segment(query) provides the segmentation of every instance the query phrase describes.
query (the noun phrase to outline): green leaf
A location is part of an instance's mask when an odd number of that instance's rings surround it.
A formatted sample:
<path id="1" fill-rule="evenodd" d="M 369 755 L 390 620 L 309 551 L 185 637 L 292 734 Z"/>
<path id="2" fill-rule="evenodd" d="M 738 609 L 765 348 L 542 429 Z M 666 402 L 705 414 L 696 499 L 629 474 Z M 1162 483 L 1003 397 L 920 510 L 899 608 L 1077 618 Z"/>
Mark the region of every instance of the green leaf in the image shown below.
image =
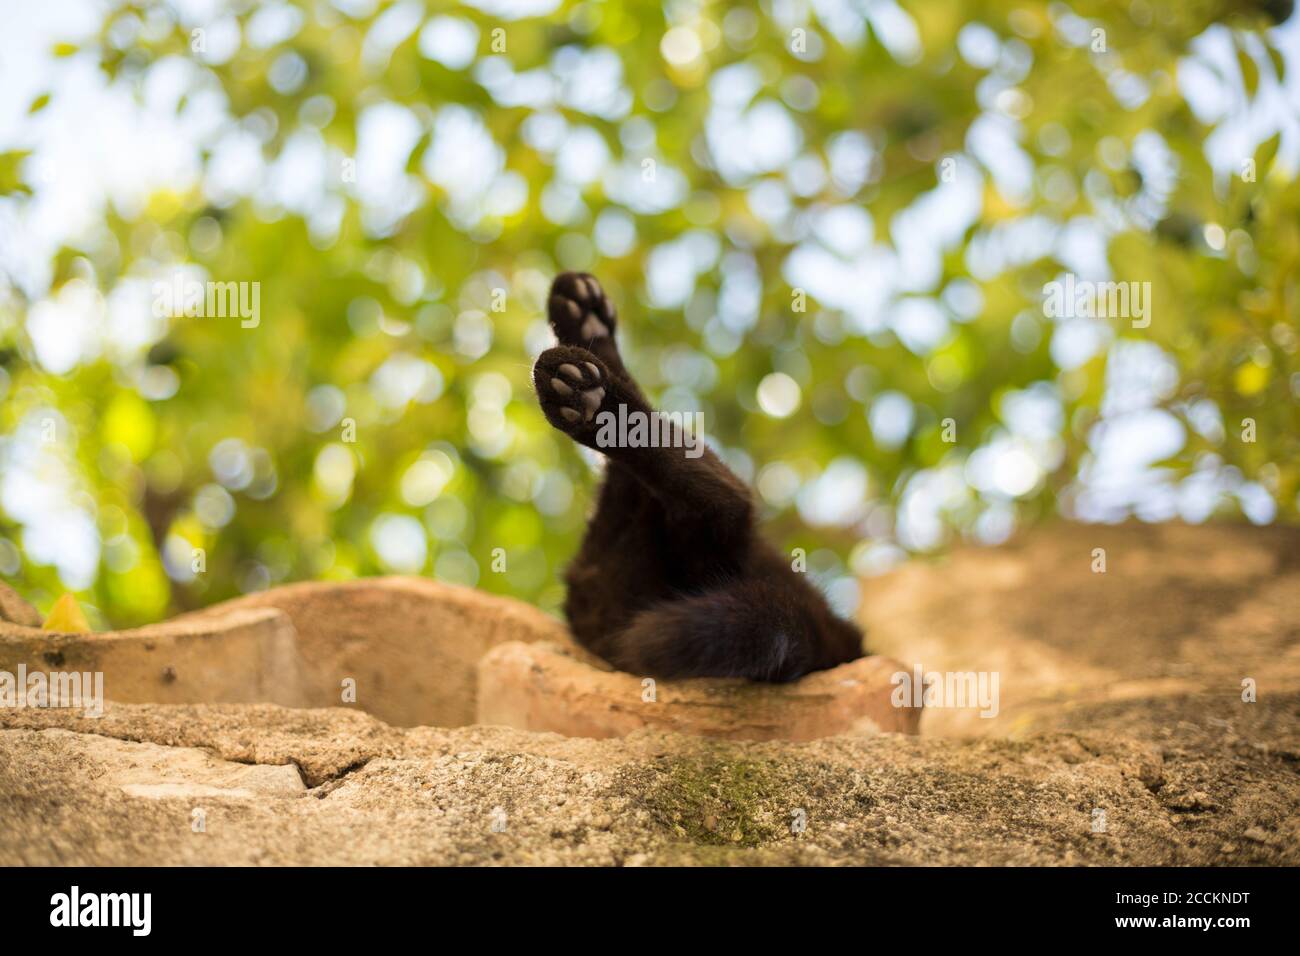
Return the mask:
<path id="1" fill-rule="evenodd" d="M 1250 53 L 1238 43 L 1237 58 L 1246 94 L 1248 100 L 1253 100 L 1257 93 L 1259 81 L 1259 69 Z"/>
<path id="2" fill-rule="evenodd" d="M 1281 138 L 1281 130 L 1261 143 L 1255 153 L 1256 177 L 1261 180 L 1264 178 L 1272 164 L 1280 146 Z"/>
<path id="3" fill-rule="evenodd" d="M 23 161 L 30 155 L 32 151 L 11 151 L 0 153 L 0 195 L 6 195 L 15 193 L 30 194 L 31 190 L 22 178 L 20 172 Z"/>

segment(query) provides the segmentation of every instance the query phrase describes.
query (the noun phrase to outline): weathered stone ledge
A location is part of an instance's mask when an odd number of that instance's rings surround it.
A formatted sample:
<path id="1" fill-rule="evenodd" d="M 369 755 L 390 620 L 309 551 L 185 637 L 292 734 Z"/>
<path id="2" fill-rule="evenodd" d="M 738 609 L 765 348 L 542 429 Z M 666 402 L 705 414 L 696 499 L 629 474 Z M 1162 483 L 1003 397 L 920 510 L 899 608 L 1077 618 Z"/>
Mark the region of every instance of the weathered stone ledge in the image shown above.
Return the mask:
<path id="1" fill-rule="evenodd" d="M 592 738 L 617 737 L 646 728 L 738 740 L 811 740 L 840 734 L 917 733 L 921 708 L 893 706 L 891 677 L 901 666 L 885 657 L 867 657 L 784 684 L 760 684 L 743 680 L 655 681 L 613 670 L 565 646 L 542 642 L 531 644 L 512 642 L 496 646 L 479 663 L 478 722 Z"/>
<path id="2" fill-rule="evenodd" d="M 12 591 L 3 605 L 28 624 L 0 620 L 0 670 L 103 672 L 106 697 L 122 703 L 274 703 L 295 707 L 348 706 L 399 726 L 461 726 L 478 722 L 596 737 L 618 736 L 646 726 L 735 739 L 808 739 L 848 732 L 917 731 L 918 711 L 890 707 L 889 675 L 898 665 L 872 657 L 784 685 L 718 680 L 658 682 L 648 702 L 641 677 L 614 672 L 576 647 L 561 622 L 521 602 L 419 578 L 394 577 L 291 585 L 223 603 L 155 625 L 120 632 L 67 634 L 42 630 Z"/>

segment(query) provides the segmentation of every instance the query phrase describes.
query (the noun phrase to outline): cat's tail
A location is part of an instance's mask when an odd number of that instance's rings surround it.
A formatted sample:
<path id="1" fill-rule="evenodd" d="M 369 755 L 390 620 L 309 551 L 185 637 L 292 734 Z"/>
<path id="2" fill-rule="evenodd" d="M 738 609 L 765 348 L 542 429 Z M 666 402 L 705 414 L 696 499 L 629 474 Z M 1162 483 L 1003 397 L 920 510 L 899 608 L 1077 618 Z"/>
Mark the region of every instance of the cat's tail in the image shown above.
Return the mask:
<path id="1" fill-rule="evenodd" d="M 627 672 L 665 679 L 700 677 L 737 677 L 776 682 L 792 680 L 819 666 L 815 632 L 804 602 L 796 591 L 765 581 L 739 581 L 707 592 L 666 601 L 639 613 L 625 629 L 611 636 L 602 653 L 612 664 Z"/>

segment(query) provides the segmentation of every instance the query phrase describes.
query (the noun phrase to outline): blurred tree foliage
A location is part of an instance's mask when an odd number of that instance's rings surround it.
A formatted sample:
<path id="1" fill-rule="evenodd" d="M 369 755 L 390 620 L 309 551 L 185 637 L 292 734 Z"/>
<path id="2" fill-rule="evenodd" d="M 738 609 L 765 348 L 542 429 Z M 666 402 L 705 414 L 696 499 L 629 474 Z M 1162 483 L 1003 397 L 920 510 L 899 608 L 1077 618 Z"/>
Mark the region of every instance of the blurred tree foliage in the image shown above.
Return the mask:
<path id="1" fill-rule="evenodd" d="M 546 13 L 506 18 L 511 4 L 294 2 L 287 31 L 258 30 L 265 6 L 234 2 L 219 21 L 189 23 L 163 5 L 112 3 L 95 42 L 55 51 L 61 57 L 96 57 L 105 75 L 145 96 L 150 83 L 184 83 L 171 98 L 177 115 L 213 119 L 200 159 L 215 164 L 224 136 L 251 138 L 269 170 L 305 130 L 329 151 L 329 175 L 311 207 L 291 208 L 267 190 L 159 189 L 143 209 L 106 208 L 98 238 L 58 254 L 46 300 L 88 293 L 108 298 L 134 278 L 146 289 L 184 265 L 202 280 L 260 282 L 260 323 L 171 316 L 149 341 L 113 349 L 58 376 L 40 366 L 25 324 L 35 305 L 11 282 L 0 300 L 5 435 L 57 409 L 61 440 L 103 544 L 93 583 L 80 594 L 105 624 L 130 625 L 279 582 L 406 570 L 558 606 L 559 572 L 582 532 L 593 466 L 543 422 L 529 391 L 531 357 L 546 343 L 542 306 L 550 276 L 567 267 L 598 273 L 621 308 L 626 355 L 650 393 L 703 409 L 710 434 L 749 479 L 776 461 L 765 495 L 780 543 L 812 552 L 814 570 L 834 582 L 871 563 L 864 546 L 894 537 L 900 499 L 919 474 L 964 460 L 1003 427 L 1003 398 L 1042 382 L 1060 397 L 1059 460 L 1010 503 L 972 494 L 941 510 L 946 540 L 972 533 L 984 508 L 1013 508 L 1019 522 L 1064 510 L 1103 406 L 1108 348 L 1067 369 L 1054 359 L 1042 288 L 1067 269 L 1053 245 L 1018 250 L 996 270 L 972 269 L 972 250 L 1030 218 L 1061 226 L 1088 216 L 1102 222 L 1112 279 L 1152 283 L 1153 321 L 1145 330 L 1115 319 L 1113 335 L 1155 344 L 1174 360 L 1179 378 L 1159 402 L 1189 424 L 1185 446 L 1163 466 L 1174 481 L 1211 455 L 1268 489 L 1282 517 L 1295 516 L 1299 478 L 1300 191 L 1268 138 L 1227 175 L 1210 167 L 1203 145 L 1215 127 L 1196 118 L 1175 81 L 1191 42 L 1211 28 L 1228 32 L 1239 54 L 1238 89 L 1247 102 L 1284 68 L 1267 30 L 1290 15 L 1290 4 L 1169 0 L 1058 3 L 907 0 L 874 4 L 558 3 Z M 909 348 L 887 323 L 871 328 L 797 288 L 788 265 L 815 215 L 843 206 L 866 210 L 885 249 L 907 242 L 905 211 L 940 187 L 948 157 L 963 157 L 957 176 L 978 175 L 982 198 L 972 222 L 944 245 L 939 277 L 909 294 L 932 300 L 951 321 L 932 347 Z M 709 126 L 721 70 L 746 63 L 760 84 L 749 99 L 789 119 L 795 162 L 764 169 L 761 142 L 749 170 L 722 170 Z M 388 106 L 408 112 L 415 142 L 385 144 L 380 162 L 410 146 L 397 186 L 370 196 L 358 130 L 368 112 Z M 970 156 L 971 127 L 991 115 L 1008 124 L 1032 175 L 1025 195 L 1004 195 L 996 161 Z M 658 307 L 645 279 L 655 257 L 685 236 L 695 277 L 684 308 Z M 47 606 L 65 585 L 23 547 L 23 524 L 0 510 L 0 532 L 19 556 L 15 586 Z M 548 148 L 546 123 L 604 142 L 606 173 L 559 177 L 570 147 Z M 902 442 L 881 442 L 869 422 L 873 399 L 893 391 L 910 398 L 913 413 Z M 781 490 L 791 476 L 815 493 L 861 498 L 821 528 Z M 1133 156 L 1138 138 L 1153 131 L 1166 146 L 1175 170 L 1156 198 Z M 574 64 L 591 52 L 622 69 L 611 97 L 572 82 Z M 428 16 L 452 17 L 443 39 L 472 38 L 474 63 L 457 63 L 454 43 L 436 59 L 420 47 Z M 0 203 L 30 200 L 22 152 L 0 153 Z M 868 485 L 817 486 L 823 468 L 845 460 L 863 465 Z M 752 286 L 758 296 L 743 327 L 717 320 L 723 304 Z M 994 41 L 986 63 L 958 51 L 969 24 Z M 864 168 L 840 175 L 846 132 L 868 145 Z M 1218 407 L 1220 430 L 1187 418 L 1203 398 Z M 456 194 L 481 167 L 491 182 L 482 194 Z M 635 200 L 639 184 L 654 181 L 671 201 Z M 495 148 L 455 131 L 480 121 Z M 759 386 L 776 372 L 775 399 L 760 409 Z M 1257 441 L 1240 441 L 1238 421 L 1257 421 Z M 529 103 L 551 81 L 555 105 Z M 235 26 L 241 43 L 217 56 Z"/>

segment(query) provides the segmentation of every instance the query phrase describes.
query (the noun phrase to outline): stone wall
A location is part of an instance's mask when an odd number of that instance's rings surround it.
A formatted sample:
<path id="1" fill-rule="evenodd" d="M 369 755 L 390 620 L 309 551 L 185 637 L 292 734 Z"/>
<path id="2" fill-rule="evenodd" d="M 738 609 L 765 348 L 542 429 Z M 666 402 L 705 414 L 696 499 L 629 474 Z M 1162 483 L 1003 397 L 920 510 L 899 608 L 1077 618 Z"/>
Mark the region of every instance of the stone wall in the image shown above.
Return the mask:
<path id="1" fill-rule="evenodd" d="M 864 585 L 869 644 L 898 662 L 870 659 L 778 689 L 729 682 L 660 684 L 651 703 L 639 676 L 613 673 L 570 645 L 559 623 L 521 605 L 438 584 L 391 579 L 282 589 L 124 635 L 49 635 L 22 624 L 0 626 L 4 662 L 106 664 L 133 695 L 221 695 L 227 703 L 114 703 L 97 719 L 74 710 L 0 708 L 0 856 L 24 864 L 1019 864 L 1300 865 L 1300 531 L 1279 527 L 1044 527 L 1002 548 L 960 550 L 942 560 L 919 560 Z M 875 733 L 916 713 L 879 712 L 886 670 L 999 672 L 999 714 L 937 706 L 923 709 L 919 734 Z M 358 703 L 337 703 L 335 679 L 345 670 L 358 676 Z M 246 703 L 250 696 L 288 693 L 296 685 L 298 701 Z M 536 729 L 469 725 L 481 708 L 483 718 Z M 298 671 L 285 661 L 286 634 L 300 652 Z M 0 592 L 6 618 L 27 613 Z M 1093 571 L 1096 548 L 1106 552 L 1106 572 Z"/>

